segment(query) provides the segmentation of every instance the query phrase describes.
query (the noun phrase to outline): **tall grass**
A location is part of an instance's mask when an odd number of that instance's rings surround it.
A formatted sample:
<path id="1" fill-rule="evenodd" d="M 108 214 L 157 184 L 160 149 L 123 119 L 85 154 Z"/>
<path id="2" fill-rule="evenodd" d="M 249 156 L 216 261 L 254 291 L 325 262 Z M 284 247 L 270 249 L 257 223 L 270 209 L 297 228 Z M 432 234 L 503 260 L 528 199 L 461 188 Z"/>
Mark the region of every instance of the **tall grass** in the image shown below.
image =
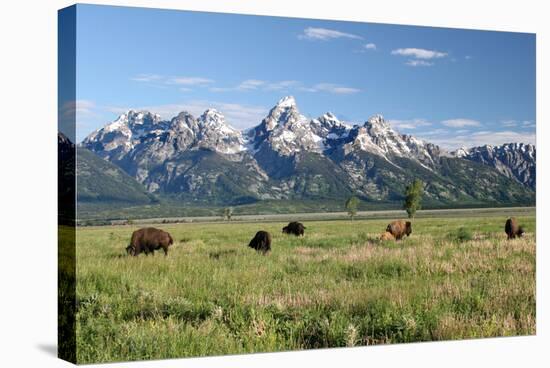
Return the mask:
<path id="1" fill-rule="evenodd" d="M 503 229 L 505 218 L 415 219 L 412 236 L 400 242 L 381 242 L 377 240 L 387 221 L 330 221 L 308 222 L 305 238 L 281 234 L 282 223 L 177 224 L 158 226 L 170 232 L 176 242 L 167 255 L 128 257 L 124 250 L 134 226 L 83 228 L 77 232 L 77 358 L 79 363 L 166 358 L 423 341 L 535 334 L 535 218 L 527 217 L 519 219 L 529 232 L 525 238 L 507 242 Z M 265 257 L 245 246 L 260 228 L 273 234 L 272 252 Z M 461 226 L 473 235 L 459 244 L 447 235 L 458 233 Z"/>

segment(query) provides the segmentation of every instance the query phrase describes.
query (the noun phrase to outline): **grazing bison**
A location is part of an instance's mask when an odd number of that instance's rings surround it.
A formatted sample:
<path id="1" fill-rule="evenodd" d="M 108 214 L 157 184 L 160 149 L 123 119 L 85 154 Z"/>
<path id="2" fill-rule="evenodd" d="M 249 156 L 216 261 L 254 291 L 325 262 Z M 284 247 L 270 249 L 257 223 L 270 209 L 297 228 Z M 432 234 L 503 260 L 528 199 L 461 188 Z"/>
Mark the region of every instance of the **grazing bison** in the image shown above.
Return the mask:
<path id="1" fill-rule="evenodd" d="M 516 218 L 513 217 L 508 219 L 507 220 L 505 224 L 505 231 L 507 235 L 507 239 L 515 239 L 516 237 L 520 237 L 524 234 L 524 230 L 521 225 L 520 227 L 519 225 L 516 219 Z"/>
<path id="2" fill-rule="evenodd" d="M 147 255 L 150 253 L 153 255 L 155 250 L 163 249 L 165 256 L 167 255 L 169 246 L 173 244 L 173 239 L 169 233 L 159 229 L 150 227 L 140 229 L 133 232 L 130 243 L 126 249 L 127 253 L 136 256 L 143 252 Z"/>
<path id="3" fill-rule="evenodd" d="M 393 234 L 387 231 L 383 233 L 382 233 L 380 237 L 380 240 L 385 241 L 395 240 L 395 238 Z"/>
<path id="4" fill-rule="evenodd" d="M 263 231 L 258 231 L 254 237 L 250 242 L 248 246 L 256 250 L 265 254 L 271 250 L 271 235 L 269 232 Z"/>
<path id="5" fill-rule="evenodd" d="M 397 220 L 392 222 L 387 226 L 386 231 L 390 233 L 394 236 L 396 240 L 401 240 L 405 235 L 408 236 L 412 233 L 412 227 L 411 222 L 408 221 L 406 222 L 402 220 Z"/>
<path id="6" fill-rule="evenodd" d="M 293 234 L 296 236 L 304 235 L 304 230 L 306 229 L 302 223 L 298 222 L 290 222 L 287 226 L 283 227 L 282 232 L 286 234 Z"/>

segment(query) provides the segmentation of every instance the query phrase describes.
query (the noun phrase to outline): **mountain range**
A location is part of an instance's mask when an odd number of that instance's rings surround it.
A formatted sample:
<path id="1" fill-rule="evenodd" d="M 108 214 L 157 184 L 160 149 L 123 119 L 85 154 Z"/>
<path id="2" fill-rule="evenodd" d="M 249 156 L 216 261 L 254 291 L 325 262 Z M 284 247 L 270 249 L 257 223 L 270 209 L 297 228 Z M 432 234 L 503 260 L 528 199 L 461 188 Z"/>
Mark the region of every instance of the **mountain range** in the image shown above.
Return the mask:
<path id="1" fill-rule="evenodd" d="M 535 200 L 536 150 L 534 145 L 514 143 L 496 147 L 484 146 L 450 152 L 432 143 L 395 131 L 381 115 L 377 115 L 360 124 L 351 124 L 341 121 L 330 111 L 313 120 L 301 114 L 294 98 L 289 96 L 281 99 L 257 126 L 240 132 L 228 124 L 221 112 L 210 108 L 197 117 L 183 111 L 168 121 L 148 111 L 129 111 L 85 138 L 79 146 L 79 152 L 90 151 L 127 175 L 118 178 L 128 185 L 131 178 L 140 185 L 130 187 L 158 197 L 171 198 L 198 205 L 238 205 L 264 200 L 340 200 L 355 194 L 366 202 L 394 202 L 402 200 L 406 185 L 417 177 L 425 182 L 425 204 L 436 206 L 532 205 Z M 90 166 L 94 159 L 88 156 L 88 172 L 93 172 Z M 135 198 L 149 199 L 153 197 L 140 195 Z M 102 180 L 97 174 L 92 181 Z"/>

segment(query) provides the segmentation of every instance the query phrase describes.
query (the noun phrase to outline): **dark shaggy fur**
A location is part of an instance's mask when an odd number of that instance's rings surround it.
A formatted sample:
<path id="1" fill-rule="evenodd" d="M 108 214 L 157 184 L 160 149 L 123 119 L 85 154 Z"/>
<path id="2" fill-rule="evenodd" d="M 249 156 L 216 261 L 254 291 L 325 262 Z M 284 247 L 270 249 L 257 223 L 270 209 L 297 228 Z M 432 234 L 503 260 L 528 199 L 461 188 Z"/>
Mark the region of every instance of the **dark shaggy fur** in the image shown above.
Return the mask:
<path id="1" fill-rule="evenodd" d="M 153 255 L 155 250 L 163 249 L 165 256 L 167 255 L 169 246 L 173 244 L 173 239 L 169 233 L 159 229 L 150 227 L 140 229 L 133 232 L 130 243 L 126 249 L 127 253 L 136 256 L 143 252 L 147 255 L 150 253 Z"/>
<path id="2" fill-rule="evenodd" d="M 505 231 L 507 235 L 507 239 L 514 239 L 517 237 L 521 237 L 524 233 L 524 229 L 520 226 L 519 225 L 516 219 L 516 218 L 513 217 L 508 219 L 507 220 L 505 224 Z"/>
<path id="3" fill-rule="evenodd" d="M 283 227 L 282 232 L 286 234 L 293 234 L 296 236 L 304 235 L 304 230 L 306 229 L 302 223 L 298 222 L 290 222 L 287 226 Z"/>
<path id="4" fill-rule="evenodd" d="M 265 254 L 271 250 L 271 238 L 272 240 L 270 233 L 265 231 L 258 231 L 254 237 L 250 242 L 248 246 L 256 250 Z"/>
<path id="5" fill-rule="evenodd" d="M 401 240 L 405 235 L 408 236 L 412 233 L 412 226 L 411 222 L 408 221 L 406 222 L 402 220 L 397 220 L 392 222 L 387 226 L 386 231 L 390 233 L 394 236 L 396 240 Z"/>

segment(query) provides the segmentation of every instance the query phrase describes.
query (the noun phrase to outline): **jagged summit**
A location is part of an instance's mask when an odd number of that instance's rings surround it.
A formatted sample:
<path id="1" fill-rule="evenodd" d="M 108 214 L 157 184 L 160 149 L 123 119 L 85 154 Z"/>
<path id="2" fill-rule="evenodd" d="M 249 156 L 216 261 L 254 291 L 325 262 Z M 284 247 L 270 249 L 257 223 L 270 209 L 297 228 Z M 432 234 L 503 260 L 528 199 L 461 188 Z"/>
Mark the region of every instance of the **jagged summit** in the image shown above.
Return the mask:
<path id="1" fill-rule="evenodd" d="M 284 108 L 292 107 L 296 107 L 296 101 L 294 97 L 292 96 L 285 96 L 278 101 L 276 106 L 278 106 Z"/>
<path id="2" fill-rule="evenodd" d="M 130 110 L 84 139 L 80 146 L 117 165 L 152 192 L 186 196 L 192 200 L 199 197 L 207 199 L 222 195 L 237 201 L 247 201 L 255 199 L 336 198 L 353 194 L 374 200 L 394 200 L 402 195 L 406 183 L 417 177 L 430 183 L 426 190 L 429 199 L 442 204 L 466 198 L 476 204 L 484 201 L 518 203 L 526 197 L 529 202 L 534 194 L 536 150 L 533 145 L 514 143 L 496 147 L 488 146 L 461 149 L 449 154 L 438 146 L 409 135 L 399 133 L 378 113 L 360 124 L 352 125 L 342 121 L 331 111 L 314 118 L 301 115 L 295 97 L 287 96 L 279 100 L 256 126 L 243 131 L 233 128 L 221 112 L 211 108 L 196 117 L 184 110 L 169 120 L 162 120 L 160 116 L 147 111 Z"/>
<path id="3" fill-rule="evenodd" d="M 536 185 L 536 148 L 533 144 L 517 143 L 507 143 L 499 146 L 487 145 L 469 148 L 461 148 L 451 153 L 456 157 L 462 158 L 494 167 L 498 171 L 503 175 L 531 188 L 535 189 Z"/>

